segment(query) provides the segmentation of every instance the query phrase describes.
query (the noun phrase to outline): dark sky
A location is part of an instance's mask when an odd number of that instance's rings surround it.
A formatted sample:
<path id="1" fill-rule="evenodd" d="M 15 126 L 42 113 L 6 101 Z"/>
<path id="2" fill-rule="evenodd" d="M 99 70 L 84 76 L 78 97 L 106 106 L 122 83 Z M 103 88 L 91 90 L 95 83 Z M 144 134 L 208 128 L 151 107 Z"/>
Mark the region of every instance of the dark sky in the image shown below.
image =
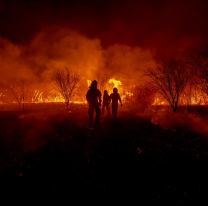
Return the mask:
<path id="1" fill-rule="evenodd" d="M 53 33 L 53 28 L 70 28 L 89 38 L 97 38 L 101 40 L 102 47 L 106 48 L 111 45 L 116 44 L 124 44 L 132 47 L 137 46 L 158 51 L 187 49 L 198 48 L 206 44 L 208 40 L 208 0 L 122 0 L 118 1 L 106 0 L 52 0 L 2 0 L 0 3 L 0 35 L 4 38 L 8 39 L 14 43 L 27 44 L 42 30 L 48 30 Z"/>
<path id="2" fill-rule="evenodd" d="M 155 56 L 182 54 L 204 49 L 208 44 L 208 0 L 122 0 L 118 1 L 112 0 L 73 0 L 69 1 L 65 0 L 0 0 L 0 73 L 1 79 L 6 81 L 13 78 L 18 78 L 37 79 L 42 82 L 47 82 L 52 85 L 50 77 L 52 72 L 57 69 L 63 69 L 67 67 L 73 70 L 80 70 L 83 75 L 83 82 L 87 85 L 86 79 L 98 79 L 99 76 L 106 75 L 110 78 L 120 79 L 125 85 L 137 83 L 143 80 L 141 70 L 148 65 L 155 63 Z"/>

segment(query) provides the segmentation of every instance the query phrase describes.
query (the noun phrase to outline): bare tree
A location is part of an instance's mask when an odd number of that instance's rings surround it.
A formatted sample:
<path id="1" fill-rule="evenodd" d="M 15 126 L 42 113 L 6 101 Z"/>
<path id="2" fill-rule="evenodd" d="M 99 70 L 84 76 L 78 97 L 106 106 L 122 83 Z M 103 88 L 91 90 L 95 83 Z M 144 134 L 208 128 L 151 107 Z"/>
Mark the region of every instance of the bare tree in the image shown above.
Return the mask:
<path id="1" fill-rule="evenodd" d="M 23 79 L 18 79 L 20 80 L 14 79 L 10 80 L 9 80 L 5 86 L 10 89 L 10 90 L 15 98 L 20 107 L 22 111 L 23 113 L 24 111 L 24 107 L 26 95 L 28 91 L 28 86 L 31 82 L 27 80 Z"/>
<path id="2" fill-rule="evenodd" d="M 192 55 L 192 58 L 196 66 L 197 70 L 196 69 L 197 84 L 199 88 L 207 94 L 208 94 L 208 50 L 204 50 L 206 51 L 200 52 L 197 54 Z"/>
<path id="3" fill-rule="evenodd" d="M 72 99 L 76 93 L 78 89 L 78 84 L 81 79 L 81 73 L 78 71 L 73 71 L 70 69 L 66 68 L 63 70 L 59 69 L 53 72 L 51 78 L 55 85 L 57 89 L 63 97 L 65 100 L 66 106 L 68 110 L 69 107 L 69 103 Z"/>
<path id="4" fill-rule="evenodd" d="M 152 66 L 147 67 L 147 69 L 143 70 L 145 75 L 146 76 L 147 76 L 151 79 L 149 83 L 155 92 L 161 94 L 167 101 L 170 105 L 174 111 L 178 110 L 177 109 L 180 97 L 186 86 L 188 82 L 191 78 L 193 74 L 192 70 L 190 69 L 190 65 L 188 61 L 187 60 L 179 59 L 172 59 L 174 58 L 168 59 L 161 58 L 158 60 L 160 60 L 154 67 Z"/>

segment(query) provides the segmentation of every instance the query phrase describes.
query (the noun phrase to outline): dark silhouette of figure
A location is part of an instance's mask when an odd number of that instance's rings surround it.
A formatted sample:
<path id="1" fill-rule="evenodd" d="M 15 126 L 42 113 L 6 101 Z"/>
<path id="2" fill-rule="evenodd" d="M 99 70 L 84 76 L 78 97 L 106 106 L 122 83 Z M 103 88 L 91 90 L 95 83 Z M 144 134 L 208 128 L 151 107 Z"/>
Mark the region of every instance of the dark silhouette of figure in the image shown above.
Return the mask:
<path id="1" fill-rule="evenodd" d="M 107 90 L 104 91 L 103 100 L 102 112 L 102 116 L 104 115 L 104 111 L 105 107 L 108 113 L 108 115 L 110 115 L 110 111 L 109 107 L 110 103 L 111 99 L 110 101 L 110 96 L 108 94 Z"/>
<path id="2" fill-rule="evenodd" d="M 96 112 L 96 116 L 95 121 L 97 125 L 99 125 L 99 121 L 101 113 L 100 107 L 101 103 L 101 93 L 99 89 L 97 89 L 97 84 L 98 84 L 96 80 L 94 80 L 93 82 L 92 80 L 91 86 L 88 88 L 90 88 L 87 93 L 86 96 L 86 98 L 89 104 L 89 108 L 88 112 L 89 116 L 89 127 L 92 128 L 93 118 L 94 109 Z"/>
<path id="3" fill-rule="evenodd" d="M 113 92 L 110 96 L 110 98 L 112 101 L 112 113 L 115 121 L 116 119 L 118 107 L 118 100 L 121 104 L 122 107 L 122 103 L 121 98 L 118 92 L 118 89 L 117 88 L 113 88 Z"/>

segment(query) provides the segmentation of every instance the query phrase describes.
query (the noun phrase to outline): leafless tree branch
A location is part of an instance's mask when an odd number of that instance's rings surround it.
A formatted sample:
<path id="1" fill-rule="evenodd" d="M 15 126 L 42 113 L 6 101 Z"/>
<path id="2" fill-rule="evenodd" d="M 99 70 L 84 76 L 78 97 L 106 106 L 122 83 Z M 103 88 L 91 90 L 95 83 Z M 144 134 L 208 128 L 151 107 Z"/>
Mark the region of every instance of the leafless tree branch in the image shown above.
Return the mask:
<path id="1" fill-rule="evenodd" d="M 69 103 L 72 99 L 76 93 L 78 89 L 78 84 L 81 79 L 81 73 L 78 71 L 73 71 L 70 69 L 66 68 L 63 70 L 59 69 L 53 72 L 51 76 L 51 78 L 60 94 L 62 95 L 65 100 L 66 106 L 68 110 L 69 107 Z"/>
<path id="2" fill-rule="evenodd" d="M 168 102 L 174 111 L 176 111 L 178 106 L 178 104 L 180 97 L 188 82 L 191 78 L 193 74 L 192 70 L 190 69 L 190 65 L 187 59 L 168 59 L 160 58 L 160 60 L 154 67 L 150 66 L 143 70 L 145 76 L 146 76 L 150 78 L 150 82 L 149 83 L 152 87 L 155 92 L 161 94 Z"/>

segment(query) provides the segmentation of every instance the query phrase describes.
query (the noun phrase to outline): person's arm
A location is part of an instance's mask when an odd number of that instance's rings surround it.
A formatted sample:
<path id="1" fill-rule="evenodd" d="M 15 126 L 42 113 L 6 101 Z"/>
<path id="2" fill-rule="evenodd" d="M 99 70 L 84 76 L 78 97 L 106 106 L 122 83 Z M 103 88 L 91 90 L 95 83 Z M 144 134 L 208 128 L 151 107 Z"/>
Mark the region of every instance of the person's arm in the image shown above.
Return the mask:
<path id="1" fill-rule="evenodd" d="M 118 93 L 119 101 L 121 104 L 122 107 L 122 101 L 120 95 Z"/>
<path id="2" fill-rule="evenodd" d="M 109 105 L 111 103 L 112 99 L 112 94 L 110 94 L 109 97 Z"/>
<path id="3" fill-rule="evenodd" d="M 89 104 L 89 90 L 86 94 L 86 99 Z"/>
<path id="4" fill-rule="evenodd" d="M 108 95 L 108 104 L 110 104 L 111 100 L 110 95 Z"/>
<path id="5" fill-rule="evenodd" d="M 100 106 L 102 101 L 101 98 L 101 92 L 99 90 L 98 102 Z"/>

